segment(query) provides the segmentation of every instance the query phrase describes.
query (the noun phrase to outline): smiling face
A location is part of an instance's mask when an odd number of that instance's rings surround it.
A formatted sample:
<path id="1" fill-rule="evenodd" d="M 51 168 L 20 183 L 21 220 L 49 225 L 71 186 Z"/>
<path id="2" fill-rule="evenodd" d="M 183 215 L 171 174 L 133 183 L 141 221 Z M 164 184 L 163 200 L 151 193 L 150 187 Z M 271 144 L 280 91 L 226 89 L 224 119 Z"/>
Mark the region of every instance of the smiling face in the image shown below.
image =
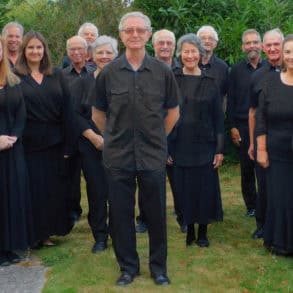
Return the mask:
<path id="1" fill-rule="evenodd" d="M 81 37 L 82 36 L 85 40 L 86 40 L 88 44 L 93 44 L 97 38 L 97 34 L 94 28 L 87 26 L 83 29 Z"/>
<path id="2" fill-rule="evenodd" d="M 288 70 L 293 71 L 293 40 L 289 40 L 291 41 L 287 41 L 284 45 L 282 53 L 283 53 L 283 60 L 284 64 L 287 69 Z"/>
<path id="3" fill-rule="evenodd" d="M 87 54 L 87 50 L 85 42 L 81 37 L 77 36 L 76 37 L 72 37 L 72 38 L 68 40 L 67 49 L 67 53 L 73 65 L 78 64 L 84 63 L 86 59 Z"/>
<path id="4" fill-rule="evenodd" d="M 167 33 L 159 33 L 156 38 L 156 40 L 154 44 L 153 45 L 155 53 L 155 55 L 158 59 L 171 64 L 172 62 L 173 54 L 174 56 L 175 44 L 174 39 Z"/>
<path id="5" fill-rule="evenodd" d="M 146 26 L 146 24 L 143 18 L 139 17 L 129 17 L 124 21 L 123 25 L 123 29 L 120 31 L 119 35 L 123 43 L 128 50 L 139 50 L 144 49 L 145 45 L 149 39 L 151 35 L 151 33 Z"/>
<path id="6" fill-rule="evenodd" d="M 16 26 L 11 26 L 7 28 L 5 36 L 7 47 L 8 52 L 14 53 L 19 51 L 20 46 L 22 41 L 22 37 L 20 29 Z"/>
<path id="7" fill-rule="evenodd" d="M 27 44 L 27 45 L 25 48 L 25 56 L 28 63 L 29 64 L 40 64 L 40 63 L 44 56 L 44 46 L 42 42 L 38 39 L 36 38 L 32 38 Z"/>
<path id="8" fill-rule="evenodd" d="M 109 44 L 106 44 L 99 46 L 95 49 L 93 54 L 94 62 L 97 64 L 98 68 L 102 69 L 105 65 L 111 62 L 114 58 L 114 53 L 111 45 Z"/>
<path id="9" fill-rule="evenodd" d="M 216 47 L 217 46 L 217 42 L 216 40 L 213 32 L 208 30 L 203 30 L 199 35 L 199 37 L 206 52 L 207 53 L 212 53 Z"/>
<path id="10" fill-rule="evenodd" d="M 198 48 L 193 44 L 187 43 L 182 44 L 181 60 L 184 66 L 188 71 L 192 71 L 199 66 L 198 65 L 198 64 L 200 60 L 200 52 Z"/>
<path id="11" fill-rule="evenodd" d="M 280 63 L 281 63 L 282 51 L 282 39 L 280 35 L 276 33 L 267 33 L 269 34 L 265 35 L 263 42 L 263 50 L 266 55 L 269 62 L 273 64 Z"/>
<path id="12" fill-rule="evenodd" d="M 262 45 L 258 35 L 254 33 L 250 33 L 252 34 L 246 34 L 244 37 L 242 47 L 243 52 L 246 54 L 249 60 L 254 60 L 260 58 Z"/>

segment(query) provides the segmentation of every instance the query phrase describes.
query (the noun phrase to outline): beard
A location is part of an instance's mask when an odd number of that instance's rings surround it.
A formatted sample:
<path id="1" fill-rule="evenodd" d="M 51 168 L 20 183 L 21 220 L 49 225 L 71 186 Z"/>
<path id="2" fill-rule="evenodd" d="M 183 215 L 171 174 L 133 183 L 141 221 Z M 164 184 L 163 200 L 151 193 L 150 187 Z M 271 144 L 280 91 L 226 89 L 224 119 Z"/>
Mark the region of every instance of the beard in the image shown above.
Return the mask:
<path id="1" fill-rule="evenodd" d="M 261 50 L 259 49 L 250 49 L 247 53 L 248 59 L 253 59 L 251 60 L 258 59 L 260 56 Z"/>

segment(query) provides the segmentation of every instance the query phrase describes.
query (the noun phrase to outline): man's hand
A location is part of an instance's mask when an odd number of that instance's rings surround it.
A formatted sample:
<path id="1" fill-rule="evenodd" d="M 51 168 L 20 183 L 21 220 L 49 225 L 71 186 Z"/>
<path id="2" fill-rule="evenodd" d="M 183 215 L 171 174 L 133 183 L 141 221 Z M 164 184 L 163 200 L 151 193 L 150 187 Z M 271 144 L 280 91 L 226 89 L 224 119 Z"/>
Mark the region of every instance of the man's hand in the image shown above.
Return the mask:
<path id="1" fill-rule="evenodd" d="M 240 146 L 241 138 L 240 134 L 237 128 L 232 128 L 231 131 L 231 136 L 233 144 L 239 147 Z"/>
<path id="2" fill-rule="evenodd" d="M 171 156 L 169 155 L 167 159 L 166 165 L 167 164 L 168 166 L 172 166 L 173 164 L 173 160 Z"/>
<path id="3" fill-rule="evenodd" d="M 248 151 L 248 155 L 251 160 L 255 160 L 254 155 L 254 144 L 250 144 Z"/>
<path id="4" fill-rule="evenodd" d="M 214 164 L 214 169 L 215 169 L 221 166 L 224 158 L 224 155 L 222 154 L 216 154 L 214 157 L 213 166 Z"/>
<path id="5" fill-rule="evenodd" d="M 261 166 L 264 168 L 265 168 L 269 167 L 269 163 L 268 152 L 265 150 L 257 150 L 257 161 L 260 165 Z"/>
<path id="6" fill-rule="evenodd" d="M 96 148 L 97 149 L 101 151 L 103 150 L 104 144 L 104 140 L 102 136 L 97 134 L 95 136 L 91 136 L 90 140 L 91 142 Z"/>
<path id="7" fill-rule="evenodd" d="M 17 137 L 13 136 L 4 135 L 0 135 L 0 151 L 3 150 L 5 150 L 13 147 L 13 144 L 17 141 Z"/>

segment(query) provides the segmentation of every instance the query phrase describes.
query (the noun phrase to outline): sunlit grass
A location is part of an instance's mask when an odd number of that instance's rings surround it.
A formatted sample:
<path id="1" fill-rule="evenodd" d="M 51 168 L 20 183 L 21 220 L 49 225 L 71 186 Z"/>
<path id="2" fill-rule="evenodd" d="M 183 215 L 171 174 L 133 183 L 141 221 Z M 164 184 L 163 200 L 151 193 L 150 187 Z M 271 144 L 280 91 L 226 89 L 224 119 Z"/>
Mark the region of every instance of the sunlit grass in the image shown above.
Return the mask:
<path id="1" fill-rule="evenodd" d="M 148 243 L 147 234 L 137 234 L 138 249 L 141 263 L 141 275 L 132 284 L 125 288 L 119 288 L 114 285 L 119 274 L 119 270 L 111 245 L 104 253 L 93 255 L 90 251 L 93 244 L 93 239 L 86 219 L 87 206 L 83 183 L 83 194 L 82 205 L 84 210 L 81 219 L 74 228 L 71 234 L 63 238 L 55 238 L 58 244 L 56 247 L 41 250 L 36 253 L 50 269 L 44 292 L 64 292 L 68 293 L 75 292 L 188 292 L 293 292 L 293 259 L 273 256 L 263 248 L 261 240 L 251 240 L 250 235 L 256 227 L 254 219 L 244 217 L 245 209 L 240 190 L 239 165 L 223 166 L 220 173 L 224 211 L 224 222 L 211 224 L 208 229 L 208 233 L 211 245 L 208 249 L 200 248 L 196 246 L 185 248 L 185 235 L 181 233 L 173 215 L 173 203 L 171 195 L 168 191 L 167 200 L 168 242 L 168 274 L 172 282 L 171 286 L 160 288 L 153 284 L 149 274 L 148 265 Z"/>

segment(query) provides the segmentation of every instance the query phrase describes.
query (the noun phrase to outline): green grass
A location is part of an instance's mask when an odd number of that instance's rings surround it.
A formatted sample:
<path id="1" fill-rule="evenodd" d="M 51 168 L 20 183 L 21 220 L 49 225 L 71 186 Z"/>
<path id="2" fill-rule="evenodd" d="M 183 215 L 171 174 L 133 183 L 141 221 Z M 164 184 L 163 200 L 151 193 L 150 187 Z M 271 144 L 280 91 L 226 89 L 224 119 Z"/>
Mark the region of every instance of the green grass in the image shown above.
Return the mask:
<path id="1" fill-rule="evenodd" d="M 81 292 L 180 292 L 293 292 L 293 258 L 288 258 L 273 256 L 263 248 L 261 240 L 251 240 L 250 235 L 255 228 L 255 220 L 244 216 L 245 209 L 240 190 L 239 165 L 231 166 L 223 166 L 220 172 L 223 204 L 224 208 L 224 222 L 209 225 L 208 232 L 211 245 L 207 250 L 196 246 L 185 248 L 185 235 L 180 232 L 175 219 L 172 214 L 173 208 L 172 197 L 169 191 L 167 197 L 168 245 L 168 274 L 172 282 L 170 286 L 161 288 L 154 285 L 150 277 L 148 267 L 148 243 L 147 234 L 137 234 L 138 250 L 141 263 L 141 275 L 132 284 L 125 288 L 117 288 L 114 284 L 119 274 L 119 270 L 112 247 L 101 254 L 93 255 L 90 251 L 93 244 L 93 239 L 86 219 L 87 206 L 83 183 L 83 196 L 82 203 L 84 212 L 81 219 L 74 228 L 71 234 L 62 238 L 54 238 L 58 245 L 53 248 L 47 248 L 36 252 L 46 266 L 50 267 L 47 277 L 47 281 L 43 293 L 60 292 L 68 293 Z"/>

